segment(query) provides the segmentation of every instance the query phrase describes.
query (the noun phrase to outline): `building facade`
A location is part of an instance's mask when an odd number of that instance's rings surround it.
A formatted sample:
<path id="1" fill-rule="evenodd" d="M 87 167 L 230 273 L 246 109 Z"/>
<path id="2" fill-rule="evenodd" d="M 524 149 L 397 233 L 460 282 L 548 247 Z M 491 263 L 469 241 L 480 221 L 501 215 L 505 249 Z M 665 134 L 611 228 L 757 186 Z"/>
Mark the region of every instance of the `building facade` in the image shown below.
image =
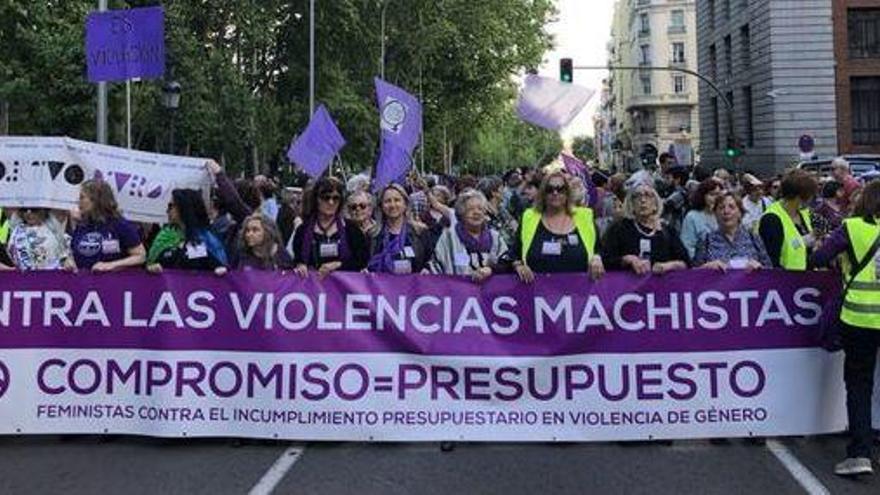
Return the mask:
<path id="1" fill-rule="evenodd" d="M 801 136 L 810 135 L 815 143 L 814 154 L 820 158 L 836 156 L 838 144 L 834 39 L 832 25 L 832 0 L 697 0 L 699 72 L 715 82 L 718 92 L 705 82 L 700 82 L 701 161 L 707 168 L 726 167 L 768 176 L 796 163 L 802 158 L 798 143 Z M 734 159 L 724 155 L 730 144 L 739 144 L 745 154 Z"/>
<path id="2" fill-rule="evenodd" d="M 612 146 L 621 168 L 630 170 L 646 165 L 654 165 L 658 155 L 669 150 L 674 145 L 686 145 L 690 148 L 699 149 L 700 137 L 697 79 L 690 75 L 673 70 L 655 70 L 651 68 L 679 68 L 694 71 L 697 66 L 696 25 L 696 3 L 692 0 L 618 0 L 612 30 L 612 44 L 609 48 L 610 85 L 609 114 L 614 114 L 612 130 Z M 690 153 L 687 165 L 692 164 L 694 154 Z M 615 69 L 614 67 L 637 67 L 640 69 Z"/>
<path id="3" fill-rule="evenodd" d="M 840 154 L 880 154 L 880 0 L 832 0 L 833 16 L 834 50 L 836 60 L 837 112 L 837 141 Z"/>

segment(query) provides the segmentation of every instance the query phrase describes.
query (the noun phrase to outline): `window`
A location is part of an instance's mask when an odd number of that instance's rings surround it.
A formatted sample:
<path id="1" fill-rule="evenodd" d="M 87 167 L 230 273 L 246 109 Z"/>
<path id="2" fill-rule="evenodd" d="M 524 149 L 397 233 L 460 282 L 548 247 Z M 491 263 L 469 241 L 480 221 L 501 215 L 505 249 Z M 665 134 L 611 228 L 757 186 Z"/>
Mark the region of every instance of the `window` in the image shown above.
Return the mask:
<path id="1" fill-rule="evenodd" d="M 852 77 L 851 82 L 852 133 L 853 145 L 873 145 L 880 144 L 880 77 Z"/>
<path id="2" fill-rule="evenodd" d="M 723 43 L 724 45 L 724 51 L 726 71 L 725 75 L 728 79 L 732 78 L 733 73 L 732 54 L 732 43 L 731 36 L 729 35 L 724 37 Z"/>
<path id="3" fill-rule="evenodd" d="M 677 64 L 681 64 L 685 63 L 685 44 L 682 42 L 676 42 L 672 44 L 672 63 Z"/>
<path id="4" fill-rule="evenodd" d="M 671 33 L 682 33 L 686 32 L 684 10 L 673 10 L 670 15 L 670 22 L 668 32 Z"/>
<path id="5" fill-rule="evenodd" d="M 847 14 L 848 16 L 848 45 L 850 58 L 875 58 L 880 57 L 880 9 L 849 9 Z"/>
<path id="6" fill-rule="evenodd" d="M 717 81 L 717 49 L 714 44 L 709 47 L 709 76 L 713 81 Z"/>
<path id="7" fill-rule="evenodd" d="M 724 2 L 724 7 L 725 21 L 729 21 L 731 17 L 731 0 L 723 0 Z"/>
<path id="8" fill-rule="evenodd" d="M 668 132 L 671 133 L 691 132 L 691 113 L 690 109 L 685 108 L 683 109 L 674 109 L 670 110 L 669 115 Z"/>
<path id="9" fill-rule="evenodd" d="M 720 149 L 720 121 L 719 104 L 718 97 L 711 97 L 712 118 L 712 122 L 713 128 L 712 127 L 713 139 L 713 147 L 716 151 Z"/>
<path id="10" fill-rule="evenodd" d="M 639 112 L 638 121 L 638 127 L 639 133 L 644 134 L 651 134 L 656 133 L 657 128 L 656 123 L 656 116 L 654 112 L 650 110 L 644 110 Z"/>
<path id="11" fill-rule="evenodd" d="M 639 16 L 639 35 L 645 35 L 650 34 L 650 21 L 648 13 L 640 13 Z"/>
<path id="12" fill-rule="evenodd" d="M 652 95 L 652 83 L 651 76 L 648 72 L 648 74 L 643 74 L 640 76 L 640 80 L 642 92 L 643 95 Z"/>
<path id="13" fill-rule="evenodd" d="M 709 26 L 710 31 L 715 29 L 715 23 L 716 7 L 715 0 L 708 0 L 707 7 L 707 14 Z"/>
<path id="14" fill-rule="evenodd" d="M 646 44 L 640 45 L 640 65 L 651 65 L 651 54 L 650 45 Z"/>
<path id="15" fill-rule="evenodd" d="M 750 29 L 748 25 L 743 25 L 740 30 L 740 39 L 742 47 L 742 62 L 744 67 L 748 68 L 751 64 L 751 60 L 750 33 Z"/>
<path id="16" fill-rule="evenodd" d="M 747 86 L 743 88 L 743 103 L 746 115 L 746 146 L 750 148 L 754 148 L 754 117 L 752 105 L 753 105 L 752 96 L 752 86 Z"/>
<path id="17" fill-rule="evenodd" d="M 679 74 L 675 74 L 672 78 L 673 86 L 673 93 L 680 95 L 686 93 L 686 80 L 684 75 Z"/>

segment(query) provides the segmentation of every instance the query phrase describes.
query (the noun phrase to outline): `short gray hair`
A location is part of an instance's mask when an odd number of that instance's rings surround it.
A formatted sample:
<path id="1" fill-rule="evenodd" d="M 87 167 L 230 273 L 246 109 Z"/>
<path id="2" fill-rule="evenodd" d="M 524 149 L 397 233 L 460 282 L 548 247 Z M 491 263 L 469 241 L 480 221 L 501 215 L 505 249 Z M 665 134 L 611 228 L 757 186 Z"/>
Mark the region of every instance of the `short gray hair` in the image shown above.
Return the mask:
<path id="1" fill-rule="evenodd" d="M 648 184 L 643 183 L 629 189 L 625 198 L 623 206 L 623 213 L 625 218 L 635 219 L 634 212 L 634 204 L 635 200 L 634 196 L 639 189 L 646 188 L 651 192 L 657 208 L 655 215 L 658 219 L 662 216 L 663 210 L 663 202 L 660 196 L 654 187 Z"/>
<path id="2" fill-rule="evenodd" d="M 845 168 L 848 172 L 850 169 L 850 165 L 848 161 L 841 157 L 839 157 L 832 160 L 831 165 L 832 169 Z"/>
<path id="3" fill-rule="evenodd" d="M 464 215 L 467 204 L 471 200 L 475 199 L 479 200 L 484 211 L 488 211 L 488 201 L 485 195 L 480 191 L 470 188 L 472 189 L 467 189 L 460 193 L 455 204 L 455 210 L 457 217 L 462 218 Z"/>

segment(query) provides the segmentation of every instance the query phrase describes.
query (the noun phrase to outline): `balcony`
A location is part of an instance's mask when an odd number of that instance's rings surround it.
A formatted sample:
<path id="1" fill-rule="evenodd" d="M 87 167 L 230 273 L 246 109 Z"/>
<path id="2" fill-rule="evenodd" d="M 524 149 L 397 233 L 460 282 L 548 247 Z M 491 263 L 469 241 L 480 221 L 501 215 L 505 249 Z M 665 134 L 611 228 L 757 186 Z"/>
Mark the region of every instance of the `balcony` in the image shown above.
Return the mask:
<path id="1" fill-rule="evenodd" d="M 686 25 L 670 25 L 668 28 L 668 34 L 683 34 L 687 32 Z"/>
<path id="2" fill-rule="evenodd" d="M 638 65 L 643 67 L 652 65 L 652 60 L 649 58 L 641 58 L 638 63 Z"/>
<path id="3" fill-rule="evenodd" d="M 638 32 L 638 37 L 641 38 L 645 38 L 650 37 L 651 33 L 651 32 L 650 28 L 646 29 L 640 29 Z"/>

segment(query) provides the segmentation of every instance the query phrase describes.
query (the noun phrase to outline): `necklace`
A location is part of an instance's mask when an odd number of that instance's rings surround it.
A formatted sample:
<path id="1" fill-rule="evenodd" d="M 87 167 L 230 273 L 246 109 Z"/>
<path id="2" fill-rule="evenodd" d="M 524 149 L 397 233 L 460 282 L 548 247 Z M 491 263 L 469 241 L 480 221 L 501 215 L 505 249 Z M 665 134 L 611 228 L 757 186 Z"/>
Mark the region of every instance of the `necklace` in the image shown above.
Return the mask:
<path id="1" fill-rule="evenodd" d="M 643 230 L 640 223 L 636 220 L 633 221 L 633 222 L 637 230 L 642 236 L 647 237 L 653 237 L 656 231 L 653 227 L 648 231 Z"/>

